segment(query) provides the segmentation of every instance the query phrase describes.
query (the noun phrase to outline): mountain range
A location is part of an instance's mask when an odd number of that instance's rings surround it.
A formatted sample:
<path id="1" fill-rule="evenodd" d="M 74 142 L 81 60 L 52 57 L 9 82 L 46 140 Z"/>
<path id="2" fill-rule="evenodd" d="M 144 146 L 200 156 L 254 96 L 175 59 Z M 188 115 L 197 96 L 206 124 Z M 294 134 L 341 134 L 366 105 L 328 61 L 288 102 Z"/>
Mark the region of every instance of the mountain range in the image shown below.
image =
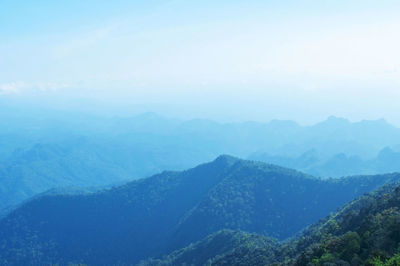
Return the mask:
<path id="1" fill-rule="evenodd" d="M 232 246 L 253 239 L 261 247 L 264 242 L 268 245 L 274 246 L 276 242 L 268 237 L 272 237 L 281 241 L 296 236 L 305 228 L 332 213 L 348 202 L 387 183 L 398 182 L 400 174 L 393 174 L 369 176 L 358 176 L 335 179 L 319 179 L 294 170 L 258 162 L 241 160 L 230 156 L 221 156 L 211 162 L 182 172 L 166 171 L 148 178 L 141 179 L 113 188 L 91 193 L 65 194 L 50 193 L 37 197 L 23 204 L 0 220 L 0 264 L 23 265 L 38 265 L 80 263 L 91 265 L 131 265 L 151 257 L 156 257 L 167 254 L 215 234 L 207 240 L 210 244 L 225 238 Z M 245 233 L 232 233 L 220 230 L 244 231 Z M 248 233 L 262 235 L 254 237 Z"/>
<path id="2" fill-rule="evenodd" d="M 346 176 L 351 175 L 357 175 L 361 174 L 366 175 L 395 172 L 400 171 L 400 152 L 388 147 L 386 147 L 380 151 L 376 157 L 365 159 L 356 155 L 346 155 L 344 152 L 324 159 L 315 149 L 308 151 L 297 157 L 277 156 L 270 155 L 266 153 L 255 153 L 247 158 L 251 160 L 263 161 L 263 162 L 275 164 L 294 169 L 316 176 L 325 178 Z"/>
<path id="3" fill-rule="evenodd" d="M 352 122 L 341 118 L 331 117 L 324 121 L 311 126 L 302 126 L 292 121 L 273 120 L 267 123 L 254 122 L 232 123 L 221 123 L 203 119 L 183 120 L 168 118 L 152 113 L 147 113 L 131 117 L 104 117 L 92 115 L 33 109 L 29 112 L 16 109 L 3 108 L 0 112 L 0 126 L 3 130 L 0 134 L 0 212 L 17 205 L 33 196 L 44 192 L 49 189 L 56 189 L 69 186 L 93 189 L 108 187 L 156 174 L 164 170 L 173 170 L 180 171 L 211 160 L 221 154 L 231 154 L 238 157 L 267 162 L 299 170 L 312 175 L 326 178 L 364 174 L 379 174 L 398 171 L 400 130 L 383 120 Z"/>

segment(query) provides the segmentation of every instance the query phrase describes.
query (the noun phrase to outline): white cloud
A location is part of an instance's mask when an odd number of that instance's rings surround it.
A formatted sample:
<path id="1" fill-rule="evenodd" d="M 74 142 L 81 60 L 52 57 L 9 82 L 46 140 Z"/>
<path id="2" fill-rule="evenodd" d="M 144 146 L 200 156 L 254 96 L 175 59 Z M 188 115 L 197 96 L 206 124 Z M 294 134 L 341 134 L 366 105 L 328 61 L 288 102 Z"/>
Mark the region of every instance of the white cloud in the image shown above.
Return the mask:
<path id="1" fill-rule="evenodd" d="M 0 95 L 15 94 L 20 93 L 21 89 L 23 89 L 26 85 L 26 83 L 22 82 L 10 82 L 12 83 L 8 83 L 0 84 Z"/>
<path id="2" fill-rule="evenodd" d="M 46 91 L 55 91 L 60 89 L 69 87 L 69 85 L 64 83 L 51 83 L 47 82 L 37 83 L 29 83 L 20 81 L 17 81 L 13 82 L 0 84 L 0 95 L 20 94 L 28 92 L 33 92 L 37 91 L 41 92 Z"/>

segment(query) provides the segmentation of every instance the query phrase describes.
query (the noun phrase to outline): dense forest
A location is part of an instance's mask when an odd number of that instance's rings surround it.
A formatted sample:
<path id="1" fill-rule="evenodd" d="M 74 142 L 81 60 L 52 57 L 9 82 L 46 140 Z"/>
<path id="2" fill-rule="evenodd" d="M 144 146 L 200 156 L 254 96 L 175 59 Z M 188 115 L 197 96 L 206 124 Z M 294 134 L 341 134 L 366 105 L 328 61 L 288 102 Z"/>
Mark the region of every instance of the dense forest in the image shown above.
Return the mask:
<path id="1" fill-rule="evenodd" d="M 242 264 L 253 265 L 258 265 L 267 264 L 275 262 L 275 254 L 280 246 L 277 241 L 260 234 L 252 234 L 241 231 L 221 230 L 205 238 L 182 249 L 176 251 L 159 259 L 150 259 L 140 262 L 138 266 L 151 266 L 174 265 L 238 265 Z M 257 251 L 259 256 L 254 256 Z"/>
<path id="2" fill-rule="evenodd" d="M 393 184 L 389 184 L 350 202 L 336 212 L 322 219 L 287 241 L 280 243 L 261 235 L 230 231 L 221 231 L 213 234 L 198 242 L 159 258 L 142 261 L 140 265 L 255 265 L 312 265 L 316 266 L 331 265 L 345 265 L 394 266 L 400 264 L 400 214 L 399 210 L 400 202 L 400 186 Z"/>
<path id="3" fill-rule="evenodd" d="M 266 236 L 282 240 L 295 236 L 303 229 L 335 211 L 344 204 L 389 182 L 395 182 L 400 179 L 400 175 L 394 174 L 371 176 L 359 176 L 325 180 L 306 175 L 294 170 L 258 162 L 241 160 L 230 156 L 220 156 L 215 161 L 181 172 L 166 172 L 101 191 L 89 193 L 64 194 L 50 193 L 34 198 L 11 212 L 0 221 L 0 260 L 1 264 L 23 265 L 84 263 L 92 265 L 133 264 L 150 257 L 159 257 L 201 240 L 211 234 L 217 234 L 207 240 L 211 243 L 220 242 L 226 239 L 232 245 L 220 250 L 227 255 L 226 260 L 235 259 L 235 255 L 246 251 L 242 248 L 231 248 L 234 243 L 241 243 L 255 239 L 254 253 L 259 251 L 258 247 L 264 242 L 275 247 L 275 241 L 263 237 Z M 219 235 L 217 232 L 224 229 L 248 232 L 233 234 L 228 230 Z M 201 258 L 205 261 L 224 260 L 217 255 L 212 258 Z M 201 243 L 190 248 L 195 250 L 205 245 Z M 247 233 L 255 233 L 263 235 L 255 238 Z M 178 253 L 181 259 L 186 258 L 183 253 Z"/>
<path id="4" fill-rule="evenodd" d="M 352 265 L 398 265 L 399 260 L 400 228 L 400 214 L 399 210 L 400 202 L 400 186 L 388 185 L 376 191 L 351 202 L 343 207 L 340 211 L 316 224 L 305 231 L 300 239 L 294 242 L 295 249 L 302 251 L 299 257 L 293 262 L 297 265 L 304 265 L 310 262 L 316 265 L 323 265 L 326 263 L 337 263 L 346 262 Z"/>

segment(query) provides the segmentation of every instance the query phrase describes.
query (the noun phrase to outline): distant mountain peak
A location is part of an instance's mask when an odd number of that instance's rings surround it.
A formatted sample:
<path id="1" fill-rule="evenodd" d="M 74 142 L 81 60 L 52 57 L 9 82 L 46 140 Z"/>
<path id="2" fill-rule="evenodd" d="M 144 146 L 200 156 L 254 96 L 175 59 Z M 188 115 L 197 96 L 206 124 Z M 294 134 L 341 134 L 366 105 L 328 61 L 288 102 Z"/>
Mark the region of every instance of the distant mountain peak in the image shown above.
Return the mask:
<path id="1" fill-rule="evenodd" d="M 382 158 L 388 158 L 392 157 L 396 155 L 396 153 L 393 149 L 389 147 L 387 147 L 383 148 L 380 152 L 379 151 L 378 158 L 384 159 Z"/>
<path id="2" fill-rule="evenodd" d="M 269 123 L 272 125 L 284 125 L 299 126 L 297 122 L 292 120 L 286 120 L 272 119 Z"/>
<path id="3" fill-rule="evenodd" d="M 394 126 L 392 125 L 385 120 L 387 119 L 381 118 L 380 119 L 372 120 L 363 120 L 358 123 L 367 124 L 372 124 L 382 126 Z"/>
<path id="4" fill-rule="evenodd" d="M 331 115 L 325 120 L 316 124 L 313 126 L 311 127 L 325 127 L 323 128 L 328 127 L 330 128 L 335 127 L 333 128 L 339 127 L 346 126 L 352 123 L 347 119 Z"/>
<path id="5" fill-rule="evenodd" d="M 349 120 L 345 118 L 341 117 L 337 117 L 337 116 L 332 115 L 330 116 L 326 119 L 326 121 L 331 122 L 342 122 L 349 123 Z"/>
<path id="6" fill-rule="evenodd" d="M 232 164 L 237 162 L 241 160 L 241 159 L 238 158 L 230 155 L 224 154 L 223 154 L 219 156 L 213 161 L 216 162 L 221 162 L 229 164 Z"/>
<path id="7" fill-rule="evenodd" d="M 154 112 L 144 112 L 146 113 L 142 113 L 136 116 L 135 117 L 135 118 L 148 119 L 164 119 L 164 117 Z"/>

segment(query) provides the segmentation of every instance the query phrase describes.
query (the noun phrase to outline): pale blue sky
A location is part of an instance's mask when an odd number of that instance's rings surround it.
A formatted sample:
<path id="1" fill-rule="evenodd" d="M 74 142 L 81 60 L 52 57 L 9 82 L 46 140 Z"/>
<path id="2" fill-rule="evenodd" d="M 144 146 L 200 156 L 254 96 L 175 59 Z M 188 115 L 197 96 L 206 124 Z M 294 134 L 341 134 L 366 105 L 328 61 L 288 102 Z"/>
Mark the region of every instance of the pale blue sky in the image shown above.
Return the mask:
<path id="1" fill-rule="evenodd" d="M 181 1 L 103 1 L 99 0 L 39 1 L 0 0 L 0 98 L 24 99 L 44 105 L 50 103 L 67 108 L 82 108 L 82 102 L 96 102 L 97 108 L 122 109 L 127 106 L 134 111 L 155 111 L 172 116 L 203 117 L 227 120 L 248 120 L 293 119 L 303 123 L 312 123 L 330 115 L 344 116 L 353 120 L 384 118 L 399 125 L 400 73 L 400 1 L 346 1 L 342 0 L 328 1 Z"/>

